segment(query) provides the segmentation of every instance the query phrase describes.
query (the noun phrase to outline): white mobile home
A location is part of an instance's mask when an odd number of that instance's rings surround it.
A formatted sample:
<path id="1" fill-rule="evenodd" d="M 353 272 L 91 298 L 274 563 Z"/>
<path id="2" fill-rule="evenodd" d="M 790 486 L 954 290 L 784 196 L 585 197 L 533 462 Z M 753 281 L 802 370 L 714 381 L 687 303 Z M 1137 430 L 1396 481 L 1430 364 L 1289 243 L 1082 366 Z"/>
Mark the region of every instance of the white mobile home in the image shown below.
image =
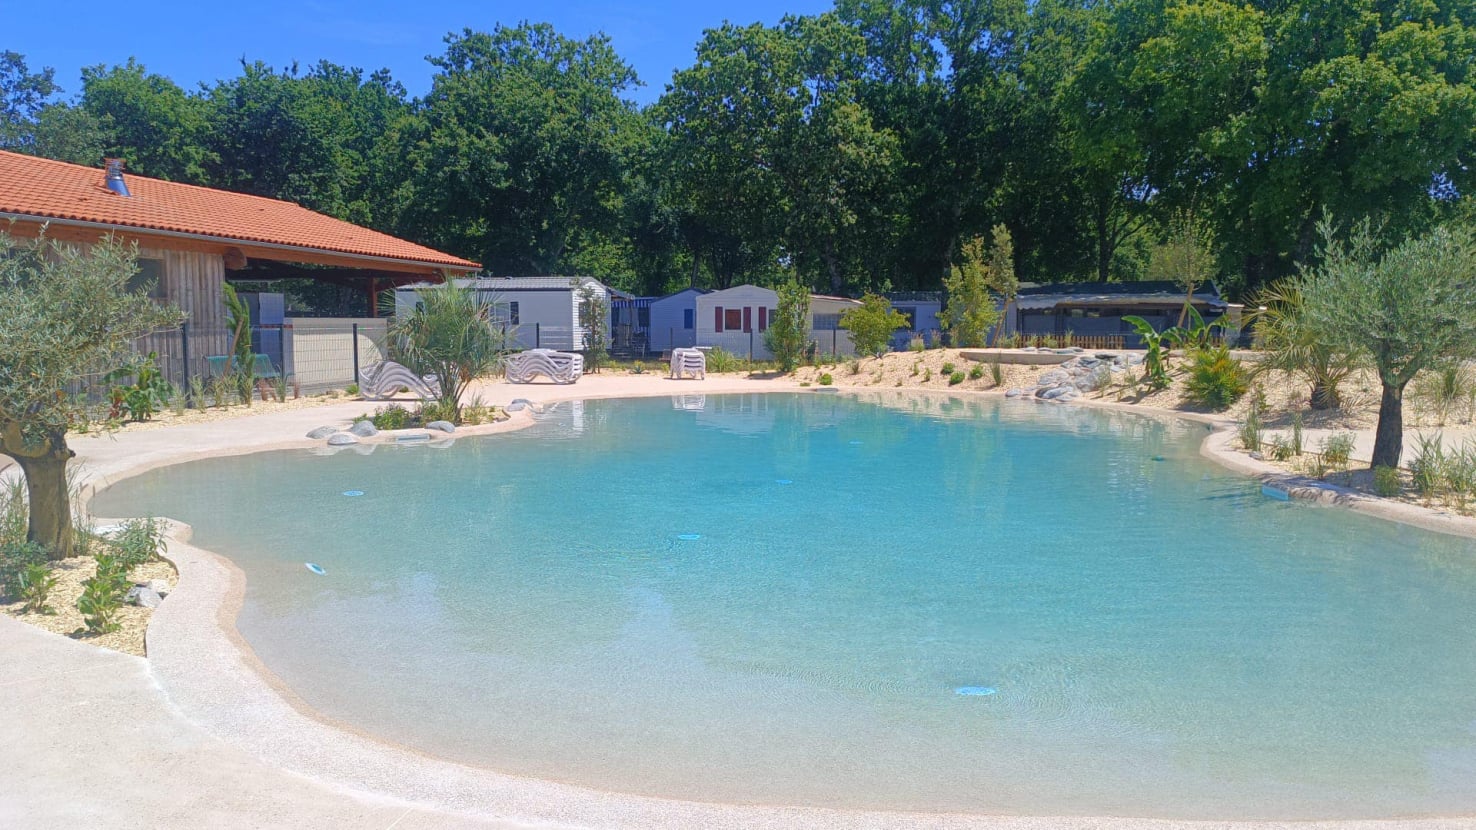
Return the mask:
<path id="1" fill-rule="evenodd" d="M 763 335 L 777 310 L 778 296 L 773 290 L 751 285 L 737 286 L 696 297 L 696 343 L 700 346 L 717 346 L 735 354 L 759 360 L 770 360 L 773 356 L 764 343 Z M 811 339 L 816 342 L 821 353 L 854 354 L 849 333 L 839 328 L 840 316 L 848 309 L 860 307 L 861 303 L 852 299 L 822 295 L 810 295 Z"/>
<path id="2" fill-rule="evenodd" d="M 648 350 L 654 352 L 663 352 L 675 348 L 691 347 L 696 345 L 697 317 L 697 298 L 710 293 L 709 289 L 690 288 L 656 299 L 649 304 L 649 329 Z"/>
<path id="3" fill-rule="evenodd" d="M 494 305 L 494 320 L 508 328 L 513 348 L 550 348 L 569 351 L 583 350 L 584 329 L 579 323 L 579 307 L 582 289 L 587 286 L 599 297 L 609 301 L 609 289 L 594 278 L 547 276 L 543 277 L 485 278 L 457 280 L 457 285 L 475 290 L 481 300 Z M 413 286 L 396 291 L 397 313 L 416 304 Z"/>

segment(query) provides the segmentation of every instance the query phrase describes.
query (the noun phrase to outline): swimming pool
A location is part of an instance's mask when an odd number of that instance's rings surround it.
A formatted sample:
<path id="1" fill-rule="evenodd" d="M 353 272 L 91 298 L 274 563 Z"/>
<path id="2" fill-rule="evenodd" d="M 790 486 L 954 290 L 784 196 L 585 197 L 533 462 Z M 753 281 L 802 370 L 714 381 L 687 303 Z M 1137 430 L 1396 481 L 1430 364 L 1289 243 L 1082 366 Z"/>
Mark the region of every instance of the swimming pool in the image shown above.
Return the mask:
<path id="1" fill-rule="evenodd" d="M 1470 543 L 1339 511 L 1278 502 L 1197 457 L 1205 427 L 1116 413 L 1002 401 L 901 397 L 876 403 L 808 393 L 565 403 L 524 432 L 458 441 L 454 447 L 380 447 L 370 455 L 280 452 L 198 462 L 152 472 L 100 494 L 93 508 L 102 515 L 168 515 L 194 524 L 196 543 L 233 558 L 249 579 L 238 628 L 266 665 L 318 712 L 368 732 L 454 760 L 607 789 L 713 801 L 914 810 L 1248 818 L 1431 815 L 1476 811 L 1476 560 Z"/>

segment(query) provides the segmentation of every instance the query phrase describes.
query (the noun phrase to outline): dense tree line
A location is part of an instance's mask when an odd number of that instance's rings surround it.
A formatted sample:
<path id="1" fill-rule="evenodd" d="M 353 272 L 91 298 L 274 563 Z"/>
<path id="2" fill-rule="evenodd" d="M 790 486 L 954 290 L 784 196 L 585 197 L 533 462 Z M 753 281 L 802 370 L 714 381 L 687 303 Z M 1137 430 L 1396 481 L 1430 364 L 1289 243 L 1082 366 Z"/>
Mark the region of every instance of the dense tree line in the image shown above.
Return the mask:
<path id="1" fill-rule="evenodd" d="M 832 12 L 766 26 L 725 24 L 703 34 L 693 65 L 674 74 L 658 102 L 642 110 L 629 100 L 639 81 L 604 36 L 570 40 L 543 24 L 448 35 L 427 96 L 413 99 L 391 76 L 322 63 L 303 69 L 244 64 L 239 76 L 189 91 L 136 63 L 86 69 L 74 97 L 64 98 L 50 70 L 29 71 L 21 54 L 0 53 L 0 147 L 90 164 L 115 154 L 137 173 L 279 197 L 482 261 L 492 274 L 582 273 L 634 291 L 657 293 L 686 285 L 778 284 L 793 278 L 828 292 L 938 288 L 967 243 L 1001 223 L 1011 231 L 1020 280 L 1139 279 L 1149 275 L 1149 253 L 1180 222 L 1206 227 L 1219 283 L 1238 295 L 1290 273 L 1317 254 L 1316 224 L 1325 212 L 1347 221 L 1369 218 L 1392 240 L 1469 211 L 1476 119 L 1476 1 L 1436 0 L 838 0 Z"/>

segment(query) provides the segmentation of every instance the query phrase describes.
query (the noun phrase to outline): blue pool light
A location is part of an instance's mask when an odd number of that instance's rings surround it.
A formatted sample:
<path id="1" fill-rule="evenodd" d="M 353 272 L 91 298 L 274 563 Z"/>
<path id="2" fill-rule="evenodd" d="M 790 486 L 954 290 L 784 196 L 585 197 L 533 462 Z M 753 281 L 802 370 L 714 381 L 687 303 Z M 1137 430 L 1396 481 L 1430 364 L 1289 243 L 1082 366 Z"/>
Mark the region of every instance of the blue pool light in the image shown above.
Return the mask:
<path id="1" fill-rule="evenodd" d="M 793 484 L 793 481 L 789 479 L 777 479 L 775 484 L 784 485 L 789 485 Z"/>
<path id="2" fill-rule="evenodd" d="M 684 541 L 693 541 L 701 539 L 701 534 L 691 533 L 682 533 L 684 534 L 679 534 L 677 538 Z"/>
<path id="3" fill-rule="evenodd" d="M 343 496 L 350 497 L 356 497 L 365 495 L 365 492 L 361 490 L 347 490 L 342 493 Z"/>
<path id="4" fill-rule="evenodd" d="M 997 694 L 997 689 L 993 687 L 981 686 L 961 686 L 954 689 L 956 694 L 963 696 L 987 696 Z"/>
<path id="5" fill-rule="evenodd" d="M 314 574 L 320 575 L 326 575 L 326 571 L 318 564 L 310 562 L 306 562 L 305 567 Z"/>

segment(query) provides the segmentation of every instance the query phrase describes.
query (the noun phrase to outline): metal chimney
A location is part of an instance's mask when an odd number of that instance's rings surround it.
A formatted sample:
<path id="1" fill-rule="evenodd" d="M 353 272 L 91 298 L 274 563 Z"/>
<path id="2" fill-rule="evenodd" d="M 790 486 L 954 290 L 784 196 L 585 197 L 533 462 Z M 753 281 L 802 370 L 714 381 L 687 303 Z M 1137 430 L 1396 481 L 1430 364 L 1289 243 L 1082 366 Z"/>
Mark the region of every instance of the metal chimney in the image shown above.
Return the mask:
<path id="1" fill-rule="evenodd" d="M 112 191 L 120 196 L 127 197 L 131 196 L 123 176 L 124 160 L 115 158 L 105 158 L 105 186 Z"/>

